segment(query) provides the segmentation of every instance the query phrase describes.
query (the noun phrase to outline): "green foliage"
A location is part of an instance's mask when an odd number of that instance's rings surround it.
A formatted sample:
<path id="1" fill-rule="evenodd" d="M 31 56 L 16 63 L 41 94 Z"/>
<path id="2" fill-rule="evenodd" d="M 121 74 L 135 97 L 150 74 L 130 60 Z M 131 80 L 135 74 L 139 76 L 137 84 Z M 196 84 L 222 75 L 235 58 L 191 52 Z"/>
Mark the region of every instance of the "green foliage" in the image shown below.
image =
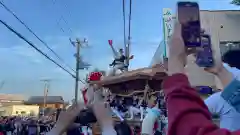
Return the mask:
<path id="1" fill-rule="evenodd" d="M 239 6 L 240 6 L 240 0 L 232 0 L 231 4 L 233 4 Z"/>

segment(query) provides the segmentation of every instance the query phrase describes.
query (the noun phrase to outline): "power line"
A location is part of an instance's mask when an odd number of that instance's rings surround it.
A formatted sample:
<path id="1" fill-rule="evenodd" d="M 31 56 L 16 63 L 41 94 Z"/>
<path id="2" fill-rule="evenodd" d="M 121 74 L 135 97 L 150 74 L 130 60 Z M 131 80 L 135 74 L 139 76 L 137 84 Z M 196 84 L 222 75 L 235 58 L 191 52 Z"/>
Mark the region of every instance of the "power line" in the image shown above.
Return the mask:
<path id="1" fill-rule="evenodd" d="M 69 24 L 62 14 L 61 14 L 59 21 L 60 21 L 61 20 L 63 20 L 66 25 L 68 30 L 70 33 L 71 34 L 73 34 L 73 31 L 69 25 Z M 52 0 L 53 5 L 55 6 L 56 5 L 56 1 L 58 0 Z M 61 31 L 65 33 L 65 30 L 60 26 Z M 66 4 L 64 5 L 66 9 L 68 9 Z M 68 12 L 69 16 L 71 16 L 70 12 Z M 58 26 L 59 24 L 59 23 L 58 21 Z"/>
<path id="2" fill-rule="evenodd" d="M 61 16 L 61 18 L 65 23 L 68 27 L 68 29 L 71 34 L 73 33 L 72 29 L 69 27 L 69 24 L 63 16 Z"/>
<path id="3" fill-rule="evenodd" d="M 30 45 L 32 47 L 46 58 L 62 69 L 72 76 L 74 79 L 75 77 L 75 75 L 74 75 L 65 68 L 59 64 L 51 58 L 45 53 L 38 48 L 32 43 L 28 40 L 22 35 L 15 30 L 10 26 L 2 20 L 0 18 L 0 22 L 7 28 L 12 32 L 18 36 L 20 38 Z"/>
<path id="4" fill-rule="evenodd" d="M 125 0 L 123 0 L 123 19 L 124 23 L 123 21 L 124 25 L 123 23 L 124 27 L 124 39 L 125 49 L 125 53 L 126 57 L 129 57 L 130 51 L 130 47 L 131 41 L 130 43 L 131 37 L 131 24 L 132 8 L 132 0 L 130 0 L 129 8 L 128 23 L 128 38 L 126 43 L 126 24 L 125 9 Z M 129 60 L 128 61 L 127 59 L 126 64 L 129 65 Z"/>
<path id="5" fill-rule="evenodd" d="M 26 25 L 13 11 L 9 8 L 1 1 L 0 0 L 0 4 L 10 13 L 23 25 L 24 25 L 25 28 L 31 33 L 42 43 L 43 43 L 44 46 L 48 49 L 62 62 L 69 68 L 74 72 L 75 72 L 73 68 L 64 62 L 64 61 L 53 49 L 52 50 L 50 46 L 49 48 L 49 45 L 45 42 L 38 36 L 34 33 L 36 32 L 32 32 L 34 31 Z"/>
<path id="6" fill-rule="evenodd" d="M 129 13 L 129 21 L 128 34 L 128 39 L 130 42 L 131 36 L 131 22 L 132 8 L 132 0 L 130 0 Z"/>
<path id="7" fill-rule="evenodd" d="M 125 0 L 123 0 L 123 20 L 124 34 L 124 46 L 126 49 L 126 44 L 127 46 L 126 41 L 126 23 L 125 10 Z M 127 50 L 125 50 L 125 51 L 126 51 Z"/>

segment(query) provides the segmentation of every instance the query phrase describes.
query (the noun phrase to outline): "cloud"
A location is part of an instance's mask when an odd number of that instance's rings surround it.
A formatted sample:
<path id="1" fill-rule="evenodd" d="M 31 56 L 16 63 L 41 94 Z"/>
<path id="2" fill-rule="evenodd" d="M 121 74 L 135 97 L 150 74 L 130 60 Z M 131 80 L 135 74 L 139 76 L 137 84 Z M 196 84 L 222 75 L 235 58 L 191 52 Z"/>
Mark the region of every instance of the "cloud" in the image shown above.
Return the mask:
<path id="1" fill-rule="evenodd" d="M 130 65 L 131 65 L 131 68 L 135 69 L 143 67 L 146 67 L 150 65 L 148 64 L 150 64 L 154 54 L 156 51 L 156 50 L 160 43 L 161 39 L 162 38 L 154 38 L 151 40 L 141 42 L 140 41 L 138 45 L 132 45 L 131 54 L 134 55 L 134 59 L 132 61 Z"/>
<path id="2" fill-rule="evenodd" d="M 29 47 L 25 45 L 20 45 L 22 46 L 18 45 L 20 46 L 16 46 L 9 48 L 9 51 L 12 51 L 14 54 L 19 56 L 22 57 L 22 58 L 30 61 L 37 64 L 42 63 L 43 61 L 44 56 L 43 56 L 36 51 L 31 47 Z"/>
<path id="3" fill-rule="evenodd" d="M 4 47 L 0 48 L 0 56 L 3 57 L 1 60 L 5 60 L 4 59 L 8 61 L 10 60 L 11 61 L 17 61 L 21 60 L 21 62 L 27 61 L 32 63 L 39 64 L 43 62 L 44 57 L 31 47 L 30 47 L 25 44 L 21 44 L 23 45 L 19 45 L 8 47 Z"/>

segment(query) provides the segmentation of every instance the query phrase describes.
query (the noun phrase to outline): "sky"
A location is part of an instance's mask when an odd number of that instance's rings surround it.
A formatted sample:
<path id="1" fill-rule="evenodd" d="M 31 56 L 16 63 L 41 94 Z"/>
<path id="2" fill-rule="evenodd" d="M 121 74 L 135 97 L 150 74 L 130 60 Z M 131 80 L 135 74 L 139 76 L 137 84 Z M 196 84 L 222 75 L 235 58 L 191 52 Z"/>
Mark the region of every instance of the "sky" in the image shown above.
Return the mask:
<path id="1" fill-rule="evenodd" d="M 107 41 L 111 38 L 116 49 L 123 48 L 123 23 L 122 0 L 1 0 L 42 39 L 69 65 L 73 68 L 75 67 L 75 57 L 74 59 L 75 48 L 69 43 L 69 38 L 87 38 L 90 46 L 89 48 L 82 48 L 81 53 L 83 59 L 92 65 L 92 68 L 97 68 L 103 70 L 108 70 L 108 66 L 113 59 L 112 53 Z M 43 95 L 44 83 L 40 80 L 47 79 L 51 79 L 50 84 L 49 95 L 56 96 L 63 96 L 65 100 L 71 100 L 74 96 L 74 80 L 71 76 L 48 60 L 37 52 L 2 25 L 0 25 L 0 78 L 1 93 L 18 94 L 25 95 L 26 97 L 34 95 Z M 162 18 L 162 12 L 163 8 L 170 8 L 174 10 L 177 0 L 133 0 L 132 5 L 131 37 L 132 37 L 131 53 L 134 57 L 130 64 L 130 68 L 134 69 L 148 66 L 155 51 L 163 37 Z M 6 22 L 59 63 L 65 67 L 64 63 L 60 61 L 37 39 L 20 23 L 0 5 L 0 19 Z M 238 9 L 240 8 L 230 4 L 230 0 L 198 0 L 201 10 L 219 10 Z M 86 73 L 92 70 L 87 71 L 80 71 L 80 77 L 84 78 Z M 126 0 L 126 14 L 128 14 L 129 0 Z M 80 87 L 84 86 L 80 82 Z"/>

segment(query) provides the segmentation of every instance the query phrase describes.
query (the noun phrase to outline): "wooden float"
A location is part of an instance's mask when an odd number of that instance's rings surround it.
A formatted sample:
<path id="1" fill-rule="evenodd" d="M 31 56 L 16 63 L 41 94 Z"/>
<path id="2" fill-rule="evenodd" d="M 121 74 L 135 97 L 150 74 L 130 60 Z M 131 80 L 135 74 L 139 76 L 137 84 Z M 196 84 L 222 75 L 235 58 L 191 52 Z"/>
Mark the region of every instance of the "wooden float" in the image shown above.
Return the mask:
<path id="1" fill-rule="evenodd" d="M 124 96 L 130 96 L 137 92 L 141 93 L 141 91 L 143 92 L 146 88 L 147 85 L 152 92 L 159 91 L 161 90 L 161 84 L 164 78 L 167 77 L 167 74 L 164 68 L 160 66 L 154 66 L 156 67 L 147 68 L 143 68 L 135 70 L 129 71 L 113 76 L 108 76 L 104 77 L 101 81 L 94 81 L 89 83 L 92 84 L 96 84 L 104 87 L 109 89 L 113 94 Z"/>

